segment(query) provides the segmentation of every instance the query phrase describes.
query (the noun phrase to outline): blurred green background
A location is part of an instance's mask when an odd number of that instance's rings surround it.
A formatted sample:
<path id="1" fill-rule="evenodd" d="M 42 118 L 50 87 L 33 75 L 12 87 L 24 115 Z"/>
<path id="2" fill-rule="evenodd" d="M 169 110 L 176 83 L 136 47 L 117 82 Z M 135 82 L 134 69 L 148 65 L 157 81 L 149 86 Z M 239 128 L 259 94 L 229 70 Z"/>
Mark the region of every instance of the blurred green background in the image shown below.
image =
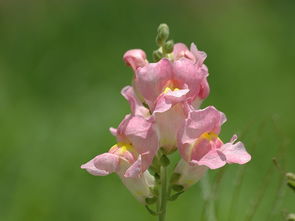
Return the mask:
<path id="1" fill-rule="evenodd" d="M 295 2 L 291 0 L 216 0 L 158 1 L 46 0 L 1 0 L 0 5 L 0 221 L 98 220 L 156 220 L 129 193 L 120 182 L 117 176 L 94 177 L 81 170 L 80 165 L 100 153 L 107 151 L 116 141 L 108 131 L 109 126 L 116 127 L 130 108 L 120 93 L 121 88 L 131 82 L 132 71 L 122 63 L 122 54 L 130 48 L 143 48 L 151 59 L 151 52 L 156 48 L 154 39 L 158 24 L 164 22 L 169 24 L 172 38 L 177 42 L 196 43 L 199 49 L 207 51 L 208 57 L 205 63 L 209 66 L 211 93 L 203 106 L 214 105 L 227 114 L 228 121 L 223 127 L 221 137 L 227 141 L 233 133 L 238 133 L 254 158 L 247 166 L 230 165 L 221 170 L 209 171 L 209 179 L 213 184 L 211 201 L 205 204 L 202 198 L 201 185 L 197 184 L 175 201 L 169 204 L 167 221 L 182 220 L 203 220 L 200 215 L 209 208 L 216 211 L 217 220 L 282 220 L 285 213 L 295 211 L 295 194 L 283 184 L 280 171 L 273 166 L 271 158 L 277 156 L 281 166 L 295 173 L 295 153 L 294 142 L 295 120 L 294 116 L 295 106 L 295 27 Z M 252 207 L 257 207 L 254 214 Z"/>

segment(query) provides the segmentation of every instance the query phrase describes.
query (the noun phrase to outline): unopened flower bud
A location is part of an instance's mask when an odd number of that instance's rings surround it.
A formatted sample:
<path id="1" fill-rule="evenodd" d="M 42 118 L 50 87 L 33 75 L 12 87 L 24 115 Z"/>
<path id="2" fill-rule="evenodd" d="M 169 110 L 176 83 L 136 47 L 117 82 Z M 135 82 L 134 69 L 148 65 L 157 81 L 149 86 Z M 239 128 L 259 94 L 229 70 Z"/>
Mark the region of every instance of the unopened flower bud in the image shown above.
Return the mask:
<path id="1" fill-rule="evenodd" d="M 156 42 L 158 46 L 162 46 L 168 38 L 169 36 L 169 28 L 167 24 L 160 24 L 158 28 L 158 33 L 156 38 Z"/>
<path id="2" fill-rule="evenodd" d="M 174 45 L 174 44 L 173 40 L 170 40 L 166 42 L 164 46 L 164 52 L 167 53 L 172 53 Z"/>
<path id="3" fill-rule="evenodd" d="M 160 61 L 163 56 L 163 55 L 159 50 L 155 50 L 153 53 L 153 58 L 155 62 L 156 62 Z"/>

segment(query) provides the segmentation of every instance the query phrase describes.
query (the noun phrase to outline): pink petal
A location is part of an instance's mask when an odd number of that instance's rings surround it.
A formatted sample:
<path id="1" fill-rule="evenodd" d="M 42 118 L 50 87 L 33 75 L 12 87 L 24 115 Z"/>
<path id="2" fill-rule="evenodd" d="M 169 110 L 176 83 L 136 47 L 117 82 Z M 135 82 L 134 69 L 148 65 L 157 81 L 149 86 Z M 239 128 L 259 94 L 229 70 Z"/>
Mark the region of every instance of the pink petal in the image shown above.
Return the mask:
<path id="1" fill-rule="evenodd" d="M 155 102 L 157 98 L 163 91 L 164 87 L 168 80 L 172 79 L 172 66 L 170 61 L 166 59 L 162 59 L 157 63 L 151 63 L 137 70 L 136 75 L 134 82 L 138 91 L 143 97 L 149 106 L 153 109 L 154 102 Z"/>
<path id="2" fill-rule="evenodd" d="M 207 97 L 209 94 L 210 90 L 209 85 L 206 78 L 202 80 L 201 85 L 201 89 L 199 93 L 199 97 L 202 99 L 208 98 Z"/>
<path id="3" fill-rule="evenodd" d="M 110 128 L 109 129 L 109 130 L 113 136 L 117 136 L 117 129 L 116 129 L 112 127 Z"/>
<path id="4" fill-rule="evenodd" d="M 194 43 L 192 43 L 190 49 L 190 50 L 193 54 L 195 57 L 196 61 L 196 65 L 199 67 L 201 67 L 203 63 L 207 56 L 207 54 L 205 52 L 201 51 L 199 51 Z"/>
<path id="5" fill-rule="evenodd" d="M 131 86 L 127 86 L 122 89 L 121 93 L 129 103 L 131 107 L 131 111 L 133 115 L 137 115 L 141 116 L 146 117 L 149 115 L 149 110 L 143 106 L 143 105 L 135 94 L 134 90 L 133 89 Z"/>
<path id="6" fill-rule="evenodd" d="M 194 102 L 195 104 L 195 105 L 193 104 L 194 107 L 197 108 L 200 106 L 202 101 L 207 98 L 210 92 L 209 83 L 208 85 L 207 78 L 204 78 L 201 83 L 200 88 L 200 90 L 197 97 Z"/>
<path id="7" fill-rule="evenodd" d="M 173 52 L 174 60 L 177 60 L 185 56 L 183 55 L 188 51 L 189 51 L 186 45 L 182 43 L 178 43 L 174 44 Z"/>
<path id="8" fill-rule="evenodd" d="M 143 118 L 143 117 L 138 116 L 134 116 L 129 119 L 128 125 L 127 123 L 125 130 L 125 134 L 128 139 L 139 154 L 141 154 L 142 159 L 142 169 L 143 171 L 147 169 L 150 165 L 159 147 L 159 144 L 157 132 L 156 133 L 154 122 L 152 117 L 148 120 Z"/>
<path id="9" fill-rule="evenodd" d="M 111 128 L 111 133 L 114 133 L 116 136 L 118 142 L 128 143 L 129 142 L 126 136 L 125 131 L 127 126 L 129 122 L 132 117 L 133 116 L 129 114 L 127 115 L 126 115 L 119 125 L 117 129 Z"/>
<path id="10" fill-rule="evenodd" d="M 147 153 L 140 154 L 138 158 L 126 171 L 124 175 L 126 177 L 130 177 L 135 178 L 141 176 L 142 173 L 147 170 L 152 163 L 153 159 L 155 155 L 156 154 L 152 154 L 149 152 L 145 152 Z"/>
<path id="11" fill-rule="evenodd" d="M 179 88 L 188 88 L 189 90 L 187 97 L 190 97 L 190 102 L 193 102 L 198 96 L 200 92 L 201 88 L 201 83 L 206 76 L 203 72 L 199 70 L 191 60 L 183 58 L 183 59 L 178 60 L 173 63 L 174 77 L 174 78 L 177 83 Z"/>
<path id="12" fill-rule="evenodd" d="M 180 137 L 179 138 L 181 143 L 193 143 L 195 139 L 196 139 L 206 132 L 214 132 L 215 134 L 219 134 L 221 127 L 221 126 L 226 120 L 225 115 L 221 112 L 216 109 L 212 106 L 210 106 L 206 108 L 201 110 L 192 110 L 189 114 L 189 116 L 184 125 L 179 135 Z"/>
<path id="13" fill-rule="evenodd" d="M 126 177 L 132 177 L 134 178 L 139 177 L 140 173 L 141 175 L 142 169 L 142 163 L 141 156 L 139 156 L 137 160 L 127 169 L 124 175 Z"/>
<path id="14" fill-rule="evenodd" d="M 188 51 L 188 50 L 187 46 L 183 43 L 175 43 L 174 45 L 173 52 L 174 58 L 178 56 L 181 56 L 182 58 L 183 53 L 187 51 Z"/>
<path id="15" fill-rule="evenodd" d="M 131 115 L 127 115 L 124 119 L 120 124 L 117 130 L 117 138 L 118 142 L 122 142 L 127 144 L 131 144 L 134 148 L 137 154 L 141 155 L 141 172 L 145 171 L 150 166 L 159 146 L 158 136 L 155 129 L 153 116 L 146 120 L 144 117 Z M 133 159 L 137 156 L 128 157 L 127 154 L 125 158 L 129 163 L 133 164 L 134 163 Z M 136 167 L 139 162 L 139 158 L 138 161 L 133 167 Z M 131 168 L 131 169 L 135 175 L 134 169 Z M 134 175 L 129 175 L 132 176 Z"/>
<path id="16" fill-rule="evenodd" d="M 153 124 L 152 120 L 148 120 L 140 116 L 130 116 L 126 125 L 125 124 L 124 133 L 127 137 L 137 137 L 141 139 L 147 139 L 148 137 L 148 135 L 151 129 Z"/>
<path id="17" fill-rule="evenodd" d="M 192 164 L 196 164 L 201 166 L 202 165 L 209 167 L 211 169 L 216 169 L 221 167 L 225 165 L 226 164 L 225 157 L 221 152 L 214 150 L 212 150 L 205 155 L 199 160 L 192 160 L 191 162 Z"/>
<path id="18" fill-rule="evenodd" d="M 244 164 L 250 161 L 251 160 L 251 156 L 246 150 L 243 143 L 242 142 L 238 142 L 234 144 L 230 142 L 231 143 L 227 143 L 220 147 L 220 151 L 225 155 L 227 164 L 228 163 L 233 163 Z"/>
<path id="19" fill-rule="evenodd" d="M 123 59 L 127 65 L 131 66 L 135 72 L 138 67 L 142 67 L 145 66 L 148 62 L 146 60 L 146 55 L 144 51 L 140 49 L 132 49 L 134 50 L 129 50 L 124 54 Z"/>
<path id="20" fill-rule="evenodd" d="M 104 153 L 104 154 L 99 155 L 85 164 L 84 163 L 81 167 L 82 169 L 86 169 L 90 174 L 97 176 L 104 176 L 117 171 L 119 163 L 119 156 L 112 154 L 108 153 Z"/>
<path id="21" fill-rule="evenodd" d="M 181 43 L 176 43 L 174 46 L 173 50 L 173 54 L 174 60 L 178 60 L 182 58 L 186 58 L 190 60 L 194 63 L 195 63 L 195 56 L 190 52 L 185 44 Z"/>
<path id="22" fill-rule="evenodd" d="M 157 148 L 156 150 L 155 148 L 150 150 L 150 151 L 145 152 L 140 155 L 141 157 L 141 171 L 143 172 L 147 170 L 150 166 L 152 163 L 158 149 L 158 147 Z M 155 145 L 158 146 L 158 145 L 158 143 Z"/>
<path id="23" fill-rule="evenodd" d="M 209 140 L 203 138 L 199 138 L 192 146 L 190 156 L 191 160 L 195 160 L 198 161 L 200 160 L 213 149 L 214 149 L 214 143 L 209 141 Z"/>
<path id="24" fill-rule="evenodd" d="M 164 93 L 158 97 L 155 108 L 153 112 L 154 114 L 168 111 L 168 110 L 178 103 L 184 102 L 186 99 L 186 95 L 188 94 L 189 90 L 187 89 L 184 89 L 180 90 L 170 91 L 165 94 Z"/>
<path id="25" fill-rule="evenodd" d="M 154 114 L 155 116 L 157 129 L 158 129 L 160 140 L 160 146 L 164 148 L 167 152 L 169 152 L 174 149 L 177 145 L 177 134 L 183 123 L 188 114 L 187 111 L 186 105 L 181 103 L 178 103 L 171 108 L 167 111 L 163 111 L 163 112 L 158 111 Z"/>

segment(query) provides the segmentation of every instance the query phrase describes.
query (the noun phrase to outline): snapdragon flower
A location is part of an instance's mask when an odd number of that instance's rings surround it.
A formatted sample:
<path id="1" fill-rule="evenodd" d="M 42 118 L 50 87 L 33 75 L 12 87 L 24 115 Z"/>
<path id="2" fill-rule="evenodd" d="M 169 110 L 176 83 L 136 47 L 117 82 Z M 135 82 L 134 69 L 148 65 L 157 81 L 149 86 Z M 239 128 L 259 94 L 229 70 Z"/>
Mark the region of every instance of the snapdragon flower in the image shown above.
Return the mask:
<path id="1" fill-rule="evenodd" d="M 191 110 L 188 117 L 185 121 L 178 135 L 178 145 L 180 154 L 182 159 L 178 164 L 174 172 L 180 176 L 176 183 L 185 187 L 186 188 L 200 180 L 208 168 L 211 169 L 217 169 L 223 166 L 227 163 L 230 164 L 235 163 L 240 164 L 244 164 L 251 160 L 251 156 L 246 150 L 242 142 L 235 143 L 238 137 L 235 134 L 230 141 L 224 144 L 222 140 L 217 136 L 220 132 L 222 124 L 226 122 L 226 118 L 224 114 L 212 106 L 206 108 L 201 110 Z"/>
<path id="2" fill-rule="evenodd" d="M 148 120 L 138 116 L 127 115 L 117 129 L 111 128 L 112 134 L 116 136 L 118 143 L 111 147 L 108 152 L 99 155 L 85 164 L 81 166 L 82 169 L 86 169 L 90 174 L 98 176 L 103 176 L 116 172 L 125 185 L 140 202 L 145 203 L 145 198 L 152 198 L 153 196 L 151 189 L 154 187 L 154 177 L 147 170 L 151 164 L 158 149 L 158 138 L 155 132 L 152 119 Z"/>

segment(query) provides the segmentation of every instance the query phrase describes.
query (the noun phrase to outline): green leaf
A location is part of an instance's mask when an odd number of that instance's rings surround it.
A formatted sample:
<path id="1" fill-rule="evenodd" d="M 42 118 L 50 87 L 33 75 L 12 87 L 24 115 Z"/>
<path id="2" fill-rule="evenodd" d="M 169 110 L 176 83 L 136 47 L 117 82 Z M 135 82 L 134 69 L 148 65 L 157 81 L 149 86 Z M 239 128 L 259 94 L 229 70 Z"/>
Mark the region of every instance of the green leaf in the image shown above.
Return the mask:
<path id="1" fill-rule="evenodd" d="M 145 207 L 151 215 L 156 216 L 160 215 L 158 214 L 160 213 L 158 213 L 153 210 L 147 205 Z"/>
<path id="2" fill-rule="evenodd" d="M 172 185 L 172 189 L 177 192 L 179 192 L 183 191 L 184 187 L 182 185 L 174 184 L 176 185 Z"/>
<path id="3" fill-rule="evenodd" d="M 157 197 L 153 197 L 151 198 L 146 198 L 145 201 L 148 205 L 154 204 L 157 200 Z"/>
<path id="4" fill-rule="evenodd" d="M 179 193 L 174 194 L 168 198 L 169 201 L 173 201 L 177 199 L 183 192 L 184 194 L 184 191 L 180 191 L 182 192 L 177 192 Z"/>

